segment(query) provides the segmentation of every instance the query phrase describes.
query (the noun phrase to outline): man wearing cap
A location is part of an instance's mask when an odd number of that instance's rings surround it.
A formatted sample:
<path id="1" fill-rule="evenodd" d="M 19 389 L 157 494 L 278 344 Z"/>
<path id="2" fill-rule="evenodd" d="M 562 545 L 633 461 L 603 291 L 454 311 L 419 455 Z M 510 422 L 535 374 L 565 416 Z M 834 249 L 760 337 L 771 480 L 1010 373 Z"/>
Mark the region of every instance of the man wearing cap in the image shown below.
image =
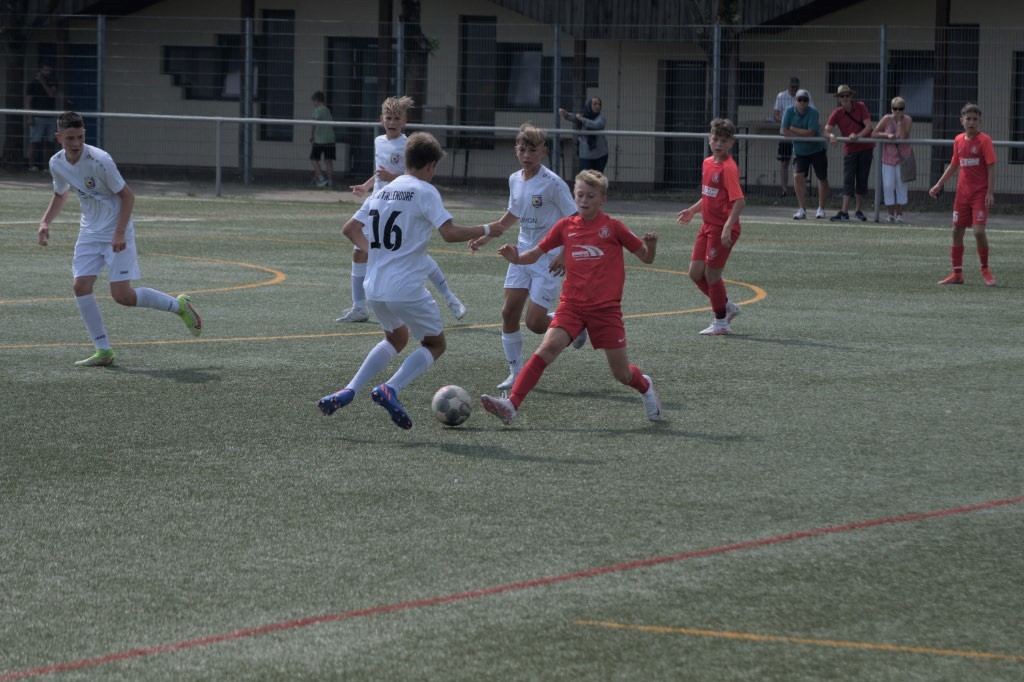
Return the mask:
<path id="1" fill-rule="evenodd" d="M 788 107 L 795 105 L 795 96 L 800 87 L 800 79 L 794 76 L 790 78 L 788 89 L 782 91 L 777 94 L 772 112 L 772 119 L 777 123 L 781 123 L 783 114 Z M 790 161 L 793 155 L 792 143 L 788 141 L 780 141 L 778 147 L 777 158 L 779 162 L 779 181 L 781 192 L 780 196 L 784 198 L 787 194 L 787 184 Z"/>
<path id="2" fill-rule="evenodd" d="M 830 219 L 833 221 L 850 220 L 848 209 L 851 196 L 855 196 L 855 217 L 864 222 L 866 218 L 862 211 L 862 202 L 867 193 L 875 144 L 858 142 L 859 138 L 872 138 L 873 127 L 869 111 L 863 102 L 854 100 L 855 92 L 846 84 L 839 86 L 835 94 L 839 104 L 831 114 L 824 129 L 824 133 L 833 146 L 837 143 L 836 129 L 849 140 L 844 143 L 843 174 L 844 179 L 843 186 L 842 206 L 839 212 Z"/>
<path id="3" fill-rule="evenodd" d="M 825 218 L 824 204 L 827 199 L 829 190 L 827 179 L 828 161 L 827 152 L 828 144 L 821 140 L 810 140 L 806 138 L 817 138 L 821 137 L 819 111 L 810 104 L 810 95 L 805 89 L 799 89 L 795 94 L 796 105 L 787 108 L 783 114 L 779 132 L 787 138 L 793 138 L 794 166 L 794 188 L 799 207 L 793 218 L 797 220 L 807 219 L 806 209 L 807 175 L 808 169 L 812 167 L 818 180 L 818 206 L 815 219 Z"/>

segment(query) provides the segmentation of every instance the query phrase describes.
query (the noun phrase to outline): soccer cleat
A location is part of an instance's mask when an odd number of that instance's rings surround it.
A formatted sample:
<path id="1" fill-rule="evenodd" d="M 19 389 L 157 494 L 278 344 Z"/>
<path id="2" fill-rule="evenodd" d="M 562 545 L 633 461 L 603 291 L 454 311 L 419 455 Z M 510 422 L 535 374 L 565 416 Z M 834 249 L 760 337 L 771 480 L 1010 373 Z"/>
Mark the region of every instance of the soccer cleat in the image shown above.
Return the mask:
<path id="1" fill-rule="evenodd" d="M 819 207 L 816 212 L 815 218 L 818 219 L 824 219 L 826 216 L 824 209 L 821 207 Z"/>
<path id="2" fill-rule="evenodd" d="M 944 279 L 938 282 L 939 285 L 943 285 L 964 284 L 964 277 L 962 273 L 963 272 L 955 271 L 953 273 Z"/>
<path id="3" fill-rule="evenodd" d="M 371 398 L 373 402 L 387 410 L 392 420 L 397 427 L 404 429 L 411 429 L 413 425 L 412 421 L 397 398 L 396 394 L 392 388 L 386 384 L 381 384 L 371 391 Z"/>
<path id="4" fill-rule="evenodd" d="M 202 329 L 202 322 L 200 316 L 191 304 L 191 298 L 187 295 L 179 295 L 177 299 L 179 306 L 179 310 L 177 314 L 182 320 L 193 336 L 200 336 Z"/>
<path id="5" fill-rule="evenodd" d="M 855 218 L 858 220 L 862 221 L 866 221 L 867 219 L 865 215 L 862 211 L 858 210 L 855 213 Z"/>
<path id="6" fill-rule="evenodd" d="M 891 224 L 896 222 L 896 220 L 895 216 L 890 214 L 887 218 L 887 222 Z"/>
<path id="7" fill-rule="evenodd" d="M 587 340 L 588 336 L 588 331 L 584 328 L 579 335 L 570 343 L 574 349 L 581 349 L 585 344 Z"/>
<path id="8" fill-rule="evenodd" d="M 502 382 L 495 387 L 500 390 L 510 390 L 513 386 L 518 375 L 518 372 L 511 372 L 509 376 Z"/>
<path id="9" fill-rule="evenodd" d="M 981 275 L 983 279 L 986 286 L 996 286 L 996 280 L 987 266 L 983 266 L 981 269 Z"/>
<path id="10" fill-rule="evenodd" d="M 344 311 L 341 317 L 337 318 L 334 322 L 342 323 L 347 322 L 351 322 L 355 323 L 368 321 L 369 315 L 366 308 L 354 306 Z"/>
<path id="11" fill-rule="evenodd" d="M 904 219 L 902 214 L 900 214 L 895 217 L 895 222 L 898 223 L 904 223 Z"/>
<path id="12" fill-rule="evenodd" d="M 450 309 L 456 320 L 460 320 L 464 318 L 468 312 L 468 308 L 458 299 L 453 297 L 448 303 Z"/>
<path id="13" fill-rule="evenodd" d="M 661 404 L 654 387 L 652 379 L 649 375 L 642 375 L 649 381 L 649 387 L 647 391 L 640 396 L 644 405 L 648 419 L 651 421 L 658 421 L 661 417 Z"/>
<path id="14" fill-rule="evenodd" d="M 351 403 L 355 395 L 355 391 L 351 389 L 342 389 L 342 390 L 324 397 L 318 401 L 318 407 L 324 416 L 329 416 L 339 409 Z"/>
<path id="15" fill-rule="evenodd" d="M 108 366 L 113 364 L 115 356 L 113 349 L 97 349 L 95 353 L 89 357 L 83 360 L 75 362 L 75 365 L 81 367 L 93 367 Z"/>
<path id="16" fill-rule="evenodd" d="M 847 212 L 840 211 L 830 218 L 830 221 L 847 221 L 851 218 Z"/>
<path id="17" fill-rule="evenodd" d="M 328 186 L 328 181 L 323 177 L 321 176 L 316 179 L 316 183 L 315 183 L 318 188 L 324 188 Z"/>
<path id="18" fill-rule="evenodd" d="M 726 314 L 725 319 L 726 323 L 731 323 L 742 311 L 740 307 L 736 304 L 731 301 L 727 301 Z"/>
<path id="19" fill-rule="evenodd" d="M 510 425 L 515 419 L 517 415 L 517 410 L 509 399 L 482 395 L 481 398 L 481 404 L 485 411 L 497 417 L 506 425 Z"/>
<path id="20" fill-rule="evenodd" d="M 699 332 L 700 335 L 728 335 L 730 331 L 729 323 L 724 319 L 715 319 L 713 323 L 710 326 Z"/>
<path id="21" fill-rule="evenodd" d="M 804 208 L 799 208 L 796 212 L 793 217 L 794 220 L 802 220 L 807 218 L 806 212 Z"/>

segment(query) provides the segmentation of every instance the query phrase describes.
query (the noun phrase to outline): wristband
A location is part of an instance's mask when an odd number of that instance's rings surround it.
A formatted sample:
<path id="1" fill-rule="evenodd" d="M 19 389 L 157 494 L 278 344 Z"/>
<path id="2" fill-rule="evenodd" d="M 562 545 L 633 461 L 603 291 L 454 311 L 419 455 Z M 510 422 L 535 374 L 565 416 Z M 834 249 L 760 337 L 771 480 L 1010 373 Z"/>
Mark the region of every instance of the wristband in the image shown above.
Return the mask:
<path id="1" fill-rule="evenodd" d="M 490 236 L 491 232 L 491 229 L 489 224 L 484 224 L 481 226 L 483 229 L 483 236 Z"/>

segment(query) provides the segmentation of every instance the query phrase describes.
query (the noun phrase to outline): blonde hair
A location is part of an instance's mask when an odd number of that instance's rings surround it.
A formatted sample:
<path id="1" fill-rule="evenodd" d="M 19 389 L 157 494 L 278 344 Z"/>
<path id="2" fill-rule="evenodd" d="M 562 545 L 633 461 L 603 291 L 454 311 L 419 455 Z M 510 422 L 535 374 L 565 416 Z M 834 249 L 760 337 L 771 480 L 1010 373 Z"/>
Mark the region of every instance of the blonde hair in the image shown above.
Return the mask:
<path id="1" fill-rule="evenodd" d="M 901 106 L 905 109 L 906 105 L 905 99 L 900 96 L 896 96 L 891 100 L 890 107 L 894 107 Z"/>
<path id="2" fill-rule="evenodd" d="M 575 183 L 582 183 L 590 187 L 600 190 L 603 194 L 607 194 L 609 183 L 607 177 L 602 173 L 593 169 L 587 169 L 579 172 L 575 178 Z"/>
<path id="3" fill-rule="evenodd" d="M 381 111 L 382 115 L 388 116 L 407 117 L 408 110 L 414 106 L 414 100 L 409 96 L 404 96 L 400 97 L 387 97 L 382 104 Z"/>
<path id="4" fill-rule="evenodd" d="M 533 146 L 538 148 L 542 147 L 546 147 L 546 136 L 544 132 L 536 127 L 531 123 L 528 122 L 521 125 L 520 130 L 516 137 L 516 146 L 523 145 Z"/>

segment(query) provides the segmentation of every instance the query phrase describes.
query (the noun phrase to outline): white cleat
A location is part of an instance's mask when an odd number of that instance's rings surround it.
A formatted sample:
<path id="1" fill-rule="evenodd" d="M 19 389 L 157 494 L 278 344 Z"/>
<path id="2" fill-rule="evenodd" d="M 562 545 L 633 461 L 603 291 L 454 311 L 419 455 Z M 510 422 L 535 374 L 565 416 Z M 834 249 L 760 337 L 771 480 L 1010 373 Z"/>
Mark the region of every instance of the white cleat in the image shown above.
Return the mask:
<path id="1" fill-rule="evenodd" d="M 725 319 L 727 323 L 731 324 L 732 322 L 742 311 L 739 305 L 732 302 L 733 301 L 728 301 L 726 311 L 726 317 Z"/>
<path id="2" fill-rule="evenodd" d="M 500 390 L 510 390 L 513 386 L 518 375 L 518 372 L 512 372 L 503 382 L 499 383 L 496 387 Z"/>
<path id="3" fill-rule="evenodd" d="M 719 335 L 728 335 L 730 331 L 729 323 L 724 319 L 720 320 L 716 319 L 710 326 L 699 332 L 700 335 L 710 335 L 714 336 Z"/>
<path id="4" fill-rule="evenodd" d="M 654 387 L 652 379 L 649 375 L 643 375 L 649 382 L 649 387 L 647 391 L 640 396 L 644 405 L 648 419 L 651 421 L 657 421 L 661 419 L 661 404 Z"/>
<path id="5" fill-rule="evenodd" d="M 368 321 L 369 317 L 368 310 L 362 307 L 353 307 L 344 311 L 341 317 L 337 318 L 334 322 L 343 323 L 350 322 L 355 323 Z"/>
<path id="6" fill-rule="evenodd" d="M 455 298 L 448 302 L 449 307 L 456 320 L 460 320 L 464 318 L 468 312 L 468 309 L 459 299 Z"/>
<path id="7" fill-rule="evenodd" d="M 510 425 L 515 419 L 517 415 L 517 411 L 509 399 L 482 395 L 481 398 L 481 404 L 485 411 L 497 417 L 506 425 Z"/>

